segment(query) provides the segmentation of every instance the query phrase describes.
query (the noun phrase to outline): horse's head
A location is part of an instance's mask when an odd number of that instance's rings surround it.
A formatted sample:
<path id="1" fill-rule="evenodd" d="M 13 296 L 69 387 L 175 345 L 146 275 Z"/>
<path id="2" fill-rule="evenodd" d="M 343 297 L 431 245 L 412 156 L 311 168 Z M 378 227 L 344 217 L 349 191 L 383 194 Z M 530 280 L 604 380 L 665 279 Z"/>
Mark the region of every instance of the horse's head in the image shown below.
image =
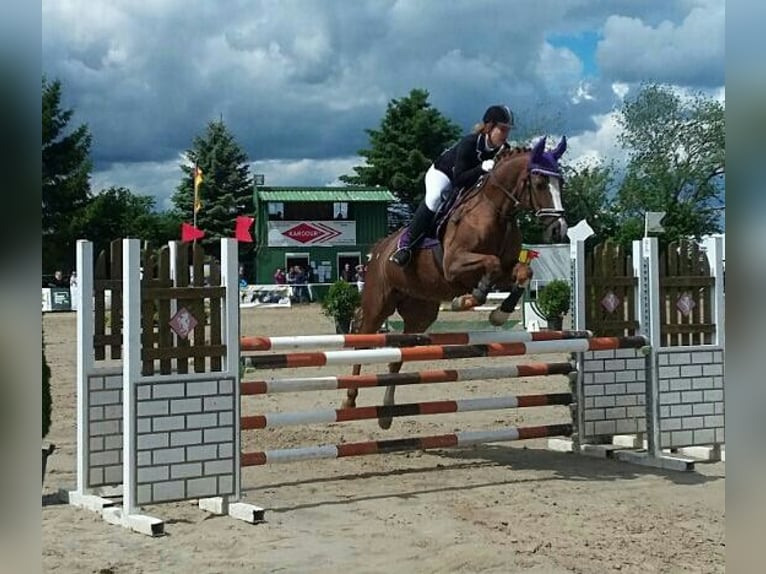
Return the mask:
<path id="1" fill-rule="evenodd" d="M 529 207 L 545 226 L 546 241 L 554 238 L 563 239 L 567 229 L 561 195 L 561 191 L 563 184 L 563 174 L 558 162 L 566 150 L 567 145 L 565 135 L 551 152 L 545 150 L 546 137 L 541 138 L 529 153 L 527 168 L 529 191 Z"/>
<path id="2" fill-rule="evenodd" d="M 496 164 L 487 183 L 489 187 L 500 189 L 505 197 L 503 209 L 496 205 L 498 211 L 507 214 L 525 210 L 533 211 L 545 226 L 545 240 L 549 241 L 553 238 L 563 238 L 567 230 L 561 196 L 563 177 L 558 161 L 566 149 L 566 139 L 564 136 L 553 151 L 545 151 L 546 138 L 542 137 L 532 149 L 512 148 L 503 150 L 496 158 Z"/>

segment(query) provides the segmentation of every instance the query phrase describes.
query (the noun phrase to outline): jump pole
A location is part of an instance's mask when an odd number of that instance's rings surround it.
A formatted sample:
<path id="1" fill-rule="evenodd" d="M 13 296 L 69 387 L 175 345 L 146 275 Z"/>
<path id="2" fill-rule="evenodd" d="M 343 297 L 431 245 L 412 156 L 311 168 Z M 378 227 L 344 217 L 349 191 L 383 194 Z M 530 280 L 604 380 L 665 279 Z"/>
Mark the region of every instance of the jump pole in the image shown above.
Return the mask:
<path id="1" fill-rule="evenodd" d="M 242 358 L 244 365 L 257 369 L 299 368 L 303 367 L 407 362 L 412 361 L 436 361 L 453 359 L 552 353 L 581 352 L 630 348 L 641 348 L 647 344 L 647 339 L 641 335 L 629 337 L 599 337 L 587 339 L 579 339 L 467 345 L 430 345 L 418 347 L 350 350 L 246 356 Z"/>

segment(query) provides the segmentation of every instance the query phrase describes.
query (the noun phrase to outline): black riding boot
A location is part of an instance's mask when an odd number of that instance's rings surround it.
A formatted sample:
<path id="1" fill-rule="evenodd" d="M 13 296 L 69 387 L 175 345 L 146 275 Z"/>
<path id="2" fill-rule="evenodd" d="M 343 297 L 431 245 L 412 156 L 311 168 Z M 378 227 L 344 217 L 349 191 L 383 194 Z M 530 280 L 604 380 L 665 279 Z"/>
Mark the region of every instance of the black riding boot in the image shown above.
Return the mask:
<path id="1" fill-rule="evenodd" d="M 389 259 L 398 265 L 403 267 L 407 265 L 411 259 L 412 255 L 412 250 L 431 228 L 433 224 L 435 215 L 423 202 L 417 209 L 409 226 L 409 241 L 402 241 L 402 246 L 392 254 Z"/>

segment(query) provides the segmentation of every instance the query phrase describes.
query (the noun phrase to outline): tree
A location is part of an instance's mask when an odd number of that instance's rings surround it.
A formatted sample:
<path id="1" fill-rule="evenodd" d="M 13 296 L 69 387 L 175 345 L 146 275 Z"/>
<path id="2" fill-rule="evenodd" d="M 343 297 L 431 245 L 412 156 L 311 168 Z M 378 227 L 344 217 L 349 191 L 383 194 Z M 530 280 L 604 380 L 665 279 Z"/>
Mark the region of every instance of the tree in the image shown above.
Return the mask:
<path id="1" fill-rule="evenodd" d="M 629 161 L 624 179 L 618 193 L 618 203 L 621 214 L 619 237 L 624 243 L 643 236 L 643 218 L 646 211 L 666 211 L 664 240 L 671 241 L 720 231 L 719 213 L 724 204 L 725 144 L 724 106 L 715 100 L 699 95 L 686 100 L 666 86 L 648 85 L 643 88 L 634 99 L 626 101 L 622 110 L 620 142 L 629 152 Z"/>
<path id="2" fill-rule="evenodd" d="M 77 238 L 72 223 L 88 203 L 90 187 L 89 178 L 92 167 L 89 156 L 92 139 L 87 126 L 83 124 L 72 130 L 67 129 L 74 111 L 61 108 L 61 81 L 48 82 L 43 76 L 42 86 L 42 201 L 43 269 L 49 271 L 56 268 L 73 268 L 75 255 L 74 245 Z"/>
<path id="3" fill-rule="evenodd" d="M 614 209 L 614 198 L 615 176 L 613 166 L 601 164 L 588 165 L 578 169 L 572 166 L 563 166 L 565 184 L 562 193 L 562 202 L 565 210 L 568 226 L 574 226 L 585 218 L 593 230 L 595 240 L 600 242 L 614 235 L 617 224 L 617 219 Z"/>
<path id="4" fill-rule="evenodd" d="M 561 164 L 564 180 L 561 196 L 567 224 L 572 227 L 585 218 L 594 231 L 593 241 L 598 242 L 614 236 L 617 223 L 613 201 L 615 181 L 614 168 L 610 165 L 597 164 L 578 167 Z M 529 244 L 546 243 L 545 228 L 534 214 L 528 211 L 520 214 L 518 219 L 524 242 Z M 566 241 L 565 237 L 558 240 Z"/>
<path id="5" fill-rule="evenodd" d="M 370 138 L 369 148 L 357 152 L 366 159 L 366 165 L 353 167 L 355 174 L 341 176 L 341 181 L 351 184 L 371 186 L 384 186 L 394 193 L 400 201 L 411 209 L 415 209 L 424 196 L 424 176 L 431 163 L 462 134 L 460 128 L 428 103 L 428 91 L 414 88 L 405 98 L 390 100 L 379 128 L 365 130 Z"/>
<path id="6" fill-rule="evenodd" d="M 200 187 L 201 207 L 197 214 L 197 226 L 207 233 L 203 243 L 211 246 L 218 243 L 221 237 L 232 237 L 235 219 L 239 215 L 251 215 L 254 211 L 253 199 L 254 189 L 247 156 L 235 140 L 222 120 L 209 122 L 204 135 L 195 137 L 192 148 L 186 151 L 186 156 L 202 170 L 203 181 Z M 194 216 L 193 209 L 194 197 L 193 166 L 182 164 L 183 178 L 172 198 L 173 203 L 181 216 L 186 222 L 192 222 Z"/>
<path id="7" fill-rule="evenodd" d="M 168 241 L 178 239 L 180 220 L 178 216 L 170 212 L 158 213 L 154 210 L 156 201 L 153 197 L 133 194 L 128 188 L 113 186 L 95 195 L 73 224 L 78 236 L 92 241 L 97 251 L 106 247 L 114 239 L 130 237 L 144 240 L 156 247 L 165 245 Z"/>

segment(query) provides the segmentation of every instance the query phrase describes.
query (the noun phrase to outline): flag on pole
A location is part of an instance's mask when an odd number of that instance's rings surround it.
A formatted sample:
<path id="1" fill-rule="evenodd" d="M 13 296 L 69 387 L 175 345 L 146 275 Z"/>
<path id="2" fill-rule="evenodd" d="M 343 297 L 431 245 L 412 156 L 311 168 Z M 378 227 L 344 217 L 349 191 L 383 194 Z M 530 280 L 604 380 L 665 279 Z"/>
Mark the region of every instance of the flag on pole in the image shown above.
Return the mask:
<path id="1" fill-rule="evenodd" d="M 186 223 L 182 223 L 181 228 L 181 238 L 182 242 L 188 242 L 204 238 L 205 232 L 197 228 L 193 225 Z"/>
<path id="2" fill-rule="evenodd" d="M 201 209 L 202 205 L 199 190 L 201 184 L 204 180 L 203 176 L 203 172 L 196 163 L 193 172 L 194 200 L 194 212 L 195 214 Z"/>
<path id="3" fill-rule="evenodd" d="M 239 216 L 236 218 L 235 233 L 235 238 L 241 242 L 253 242 L 249 229 L 254 221 L 254 218 L 247 216 Z"/>
<path id="4" fill-rule="evenodd" d="M 539 256 L 540 252 L 526 248 L 522 248 L 519 255 L 518 260 L 520 263 L 527 264 L 531 263 L 531 261 Z"/>
<path id="5" fill-rule="evenodd" d="M 651 232 L 660 233 L 664 232 L 664 228 L 662 224 L 662 221 L 666 214 L 666 212 L 657 212 L 647 211 L 645 214 L 645 236 Z"/>

